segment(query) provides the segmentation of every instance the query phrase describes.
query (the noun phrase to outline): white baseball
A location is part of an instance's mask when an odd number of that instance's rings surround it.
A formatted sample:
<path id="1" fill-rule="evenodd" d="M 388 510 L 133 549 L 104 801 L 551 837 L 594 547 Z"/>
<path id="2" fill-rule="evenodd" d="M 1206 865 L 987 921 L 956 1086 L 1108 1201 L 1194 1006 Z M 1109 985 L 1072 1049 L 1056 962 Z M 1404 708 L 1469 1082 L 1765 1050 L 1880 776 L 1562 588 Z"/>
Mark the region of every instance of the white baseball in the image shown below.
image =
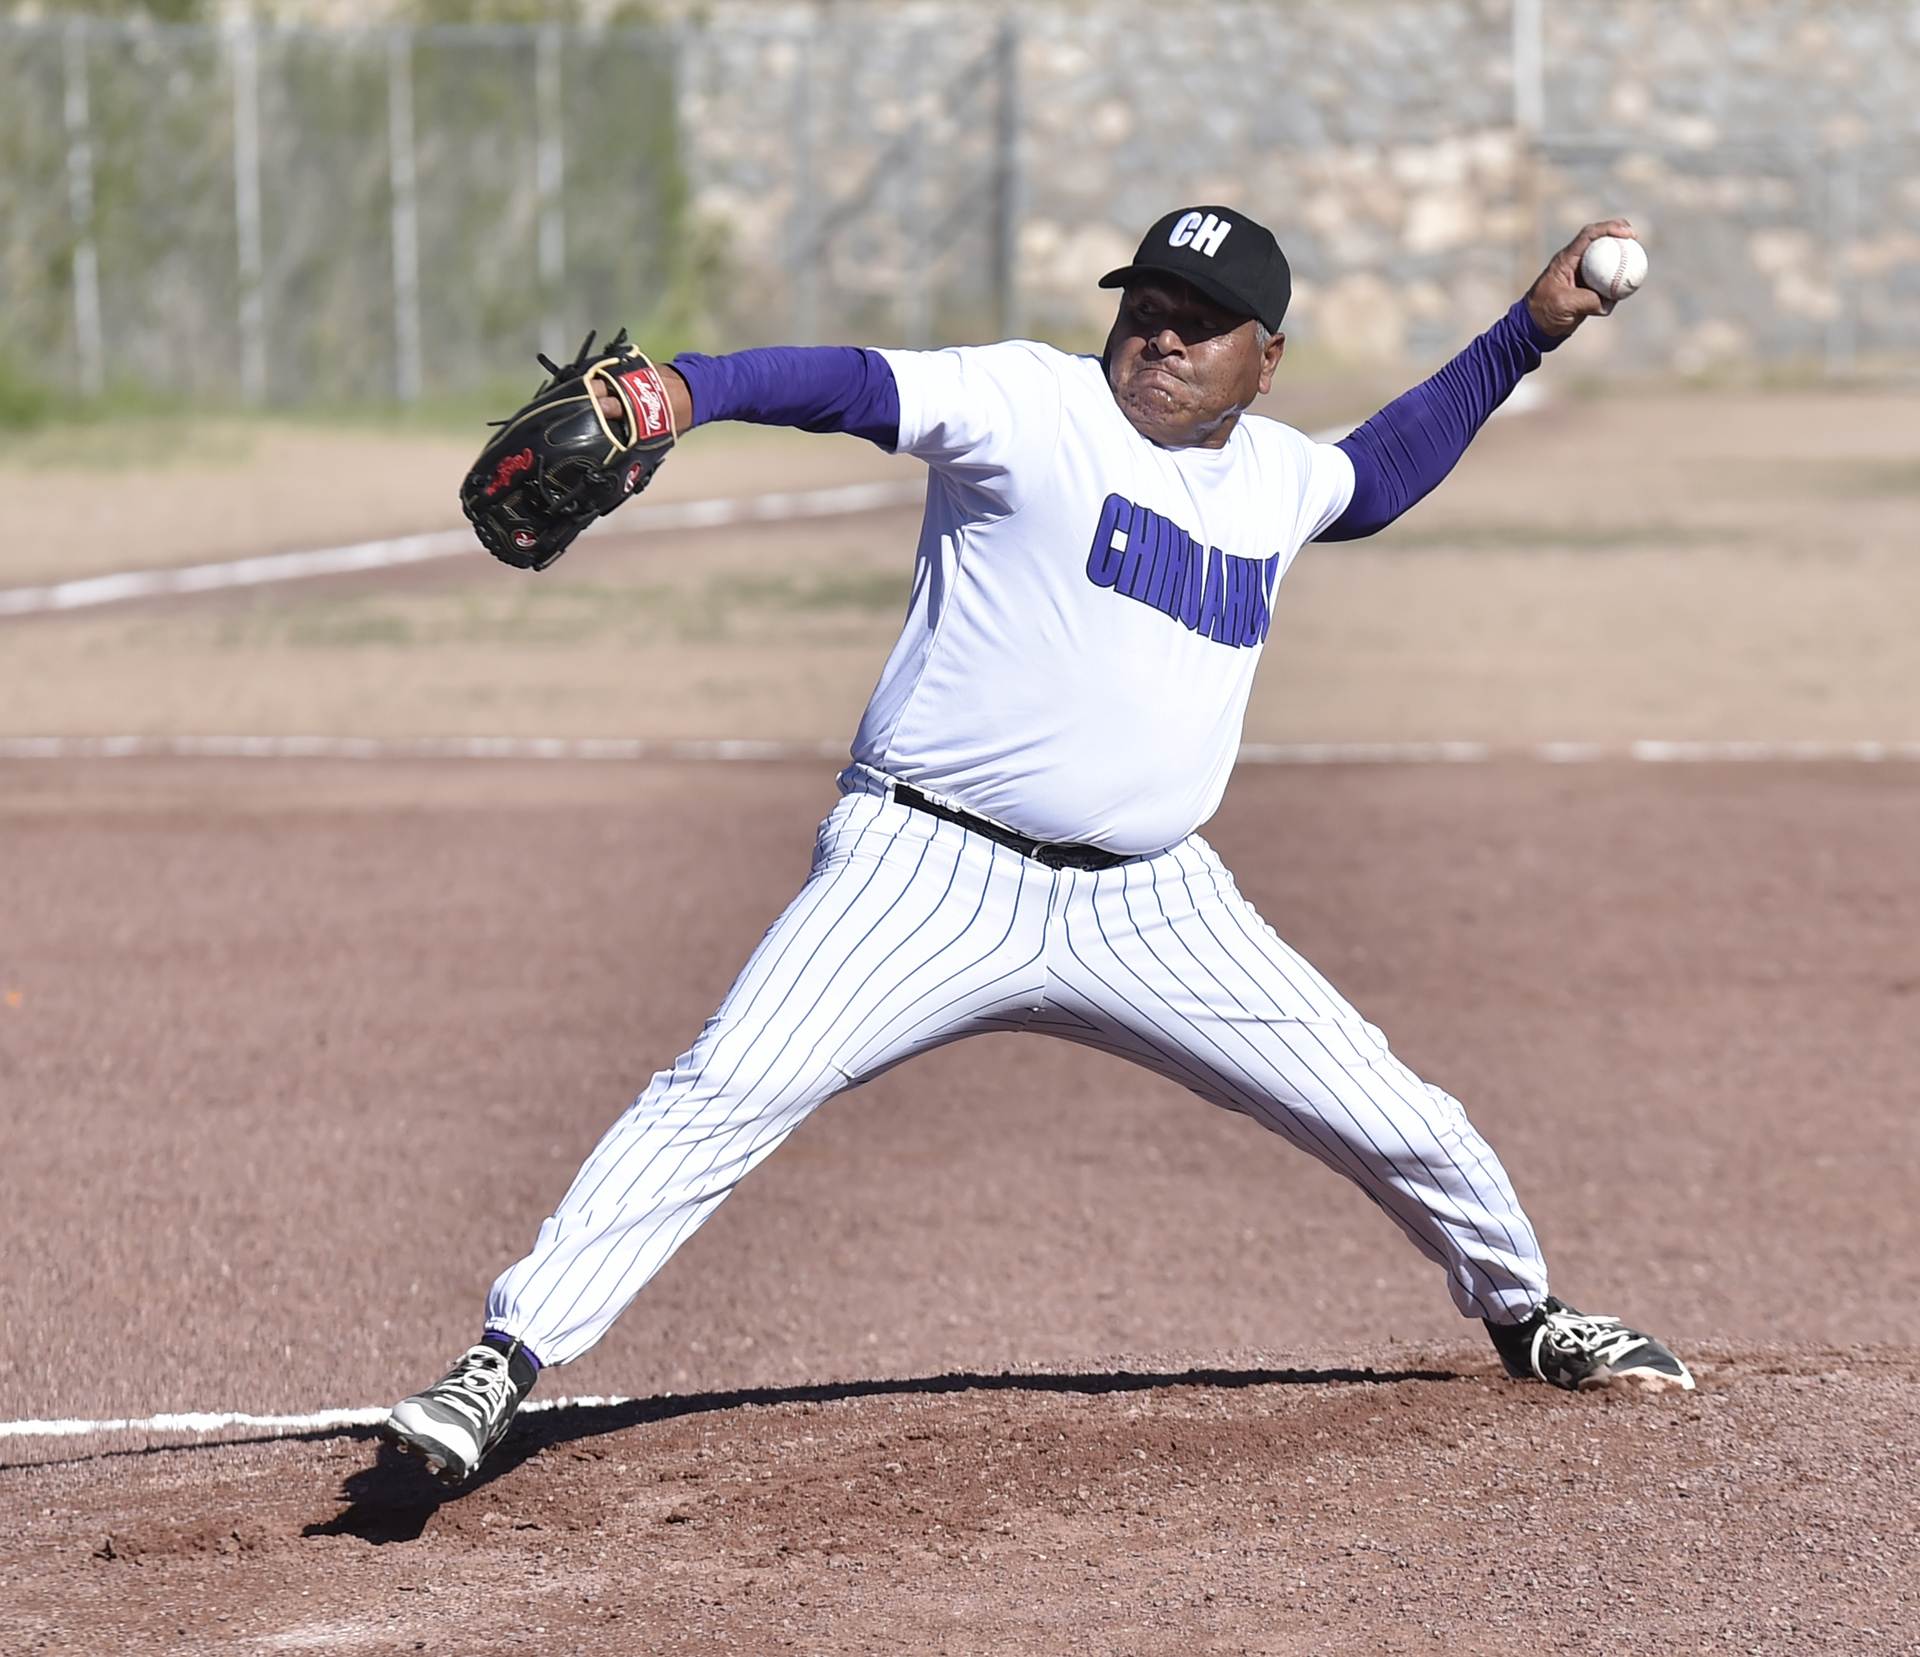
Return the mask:
<path id="1" fill-rule="evenodd" d="M 1617 301 L 1635 292 L 1644 282 L 1649 266 L 1644 246 L 1637 240 L 1629 238 L 1599 237 L 1588 246 L 1581 259 L 1580 276 L 1583 284 L 1610 301 Z"/>

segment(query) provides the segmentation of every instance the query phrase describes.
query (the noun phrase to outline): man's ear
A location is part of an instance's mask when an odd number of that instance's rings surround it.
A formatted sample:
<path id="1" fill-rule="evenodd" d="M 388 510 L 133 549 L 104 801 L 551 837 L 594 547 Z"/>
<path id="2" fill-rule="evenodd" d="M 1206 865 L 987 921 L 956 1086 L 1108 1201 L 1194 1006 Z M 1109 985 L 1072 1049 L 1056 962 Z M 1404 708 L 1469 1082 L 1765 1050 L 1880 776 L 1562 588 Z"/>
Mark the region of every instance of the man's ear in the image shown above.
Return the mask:
<path id="1" fill-rule="evenodd" d="M 1260 392 L 1263 396 L 1270 391 L 1275 373 L 1284 354 L 1285 334 L 1277 331 L 1271 337 L 1263 353 L 1259 387 Z"/>
<path id="2" fill-rule="evenodd" d="M 1121 311 L 1117 311 L 1115 319 L 1104 344 L 1100 360 L 1103 375 L 1111 384 L 1111 371 L 1116 341 L 1119 336 L 1123 306 Z"/>

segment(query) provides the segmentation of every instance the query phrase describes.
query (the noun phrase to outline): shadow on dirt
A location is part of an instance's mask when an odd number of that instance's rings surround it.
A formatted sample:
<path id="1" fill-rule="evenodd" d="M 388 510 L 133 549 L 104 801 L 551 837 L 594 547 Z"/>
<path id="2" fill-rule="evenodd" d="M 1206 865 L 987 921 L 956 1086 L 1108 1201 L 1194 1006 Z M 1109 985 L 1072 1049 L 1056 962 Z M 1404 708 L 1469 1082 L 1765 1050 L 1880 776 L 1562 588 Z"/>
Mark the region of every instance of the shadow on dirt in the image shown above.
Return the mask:
<path id="1" fill-rule="evenodd" d="M 299 1533 L 304 1537 L 353 1536 L 375 1545 L 417 1540 L 442 1504 L 484 1483 L 484 1479 L 457 1491 L 429 1475 L 418 1460 L 381 1441 L 373 1466 L 351 1473 L 343 1482 L 342 1495 L 350 1504 L 331 1520 L 309 1524 Z"/>
<path id="2" fill-rule="evenodd" d="M 1466 1378 L 1454 1371 L 1431 1369 L 1381 1370 L 1369 1369 L 1193 1369 L 1177 1372 L 1147 1372 L 950 1374 L 674 1395 L 521 1414 L 478 1478 L 454 1489 L 428 1476 L 419 1462 L 383 1443 L 374 1464 L 344 1479 L 341 1496 L 350 1504 L 332 1519 L 305 1527 L 304 1537 L 352 1536 L 376 1545 L 417 1540 L 440 1506 L 473 1494 L 549 1448 L 660 1421 L 738 1409 L 904 1395 L 933 1395 L 974 1391 L 1014 1391 L 1101 1395 L 1190 1386 L 1232 1390 L 1271 1386 L 1386 1385 L 1412 1381 L 1451 1382 Z"/>

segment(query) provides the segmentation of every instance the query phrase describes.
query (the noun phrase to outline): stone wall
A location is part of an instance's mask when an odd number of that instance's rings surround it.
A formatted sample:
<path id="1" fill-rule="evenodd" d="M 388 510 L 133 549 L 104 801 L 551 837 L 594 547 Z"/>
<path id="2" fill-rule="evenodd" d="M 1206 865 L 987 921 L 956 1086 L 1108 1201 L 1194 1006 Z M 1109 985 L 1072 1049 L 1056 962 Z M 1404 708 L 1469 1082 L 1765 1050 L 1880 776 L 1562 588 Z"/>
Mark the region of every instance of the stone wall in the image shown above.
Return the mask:
<path id="1" fill-rule="evenodd" d="M 1843 373 L 1912 360 L 1920 344 L 1920 6 L 1777 0 L 1540 0 L 1544 121 L 1536 134 L 1515 126 L 1514 0 L 1325 0 L 1155 5 L 1115 2 L 1017 6 L 1017 284 L 1020 318 L 1029 331 L 1083 343 L 1102 329 L 1111 305 L 1091 285 L 1170 204 L 1224 199 L 1273 224 L 1295 265 L 1294 344 L 1348 358 L 1433 358 L 1494 317 L 1551 248 L 1588 217 L 1631 216 L 1649 245 L 1655 275 L 1609 329 L 1583 333 L 1579 351 L 1591 367 L 1702 369 L 1740 363 L 1807 364 Z M 717 313 L 728 332 L 774 336 L 791 327 L 796 273 L 819 337 L 980 337 L 995 330 L 990 294 L 996 186 L 994 13 L 974 5 L 719 6 L 684 36 L 683 120 L 695 211 L 722 249 L 736 304 Z M 810 242 L 795 225 L 832 226 Z"/>

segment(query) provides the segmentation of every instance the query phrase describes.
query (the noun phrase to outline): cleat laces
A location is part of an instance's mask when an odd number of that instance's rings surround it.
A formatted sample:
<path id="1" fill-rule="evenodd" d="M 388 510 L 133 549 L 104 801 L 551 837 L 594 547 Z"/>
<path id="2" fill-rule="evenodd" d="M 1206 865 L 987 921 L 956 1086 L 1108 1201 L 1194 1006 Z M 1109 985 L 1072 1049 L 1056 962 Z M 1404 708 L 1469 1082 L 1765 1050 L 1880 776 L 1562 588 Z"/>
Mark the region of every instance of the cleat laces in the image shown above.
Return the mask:
<path id="1" fill-rule="evenodd" d="M 1628 1328 L 1616 1317 L 1579 1314 L 1568 1311 L 1549 1314 L 1536 1340 L 1536 1362 L 1539 1347 L 1543 1345 L 1595 1360 L 1611 1368 L 1617 1360 L 1650 1343 L 1646 1337 Z"/>
<path id="2" fill-rule="evenodd" d="M 478 1406 L 481 1419 L 486 1422 L 505 1405 L 513 1390 L 507 1357 L 488 1348 L 476 1347 L 468 1352 L 445 1378 L 430 1390 L 430 1395 L 450 1404 L 470 1403 Z"/>
<path id="3" fill-rule="evenodd" d="M 1486 1325 L 1508 1375 L 1515 1379 L 1533 1377 L 1566 1390 L 1579 1391 L 1624 1382 L 1655 1392 L 1670 1386 L 1692 1391 L 1695 1382 L 1684 1364 L 1661 1343 L 1610 1315 L 1588 1315 L 1549 1296 L 1530 1318 L 1516 1325 Z"/>

